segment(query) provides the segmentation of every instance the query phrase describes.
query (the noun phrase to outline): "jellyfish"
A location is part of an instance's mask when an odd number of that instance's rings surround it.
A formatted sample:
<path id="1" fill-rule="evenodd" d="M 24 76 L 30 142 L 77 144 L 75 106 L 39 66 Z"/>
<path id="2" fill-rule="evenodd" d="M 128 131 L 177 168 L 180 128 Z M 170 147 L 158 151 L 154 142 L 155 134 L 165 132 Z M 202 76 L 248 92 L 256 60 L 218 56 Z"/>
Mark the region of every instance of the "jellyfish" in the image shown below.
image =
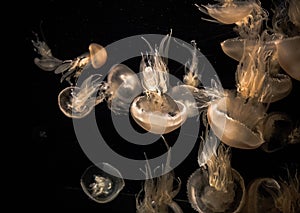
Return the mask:
<path id="1" fill-rule="evenodd" d="M 129 67 L 123 64 L 118 64 L 113 66 L 112 66 L 107 77 L 107 83 L 109 86 L 106 92 L 108 105 L 111 110 L 116 113 L 125 113 L 129 112 L 130 105 L 135 98 L 142 93 L 142 89 L 139 78 L 137 76 Z"/>
<path id="2" fill-rule="evenodd" d="M 104 100 L 106 96 L 104 91 L 105 91 L 107 87 L 107 83 L 101 80 L 102 75 L 98 74 L 94 74 L 89 77 L 82 83 L 80 87 L 76 86 L 71 86 L 64 89 L 59 93 L 58 98 L 58 104 L 60 109 L 67 117 L 74 118 L 82 118 L 88 115 L 96 105 L 100 103 Z"/>
<path id="3" fill-rule="evenodd" d="M 255 98 L 260 102 L 269 103 L 277 101 L 282 99 L 290 93 L 292 89 L 292 82 L 289 76 L 284 74 L 279 73 L 279 68 L 277 58 L 276 50 L 272 48 L 272 44 L 265 45 L 263 41 L 258 41 L 255 46 L 253 46 L 251 51 L 247 52 L 244 52 L 243 56 L 239 62 L 236 72 L 237 91 L 246 99 L 249 98 Z M 247 46 L 247 40 L 245 45 Z"/>
<path id="4" fill-rule="evenodd" d="M 41 41 L 37 37 L 37 41 L 32 41 L 34 47 L 36 52 L 40 55 L 40 58 L 36 57 L 33 62 L 41 69 L 45 71 L 54 71 L 55 74 L 62 74 L 60 81 L 61 83 L 65 80 L 71 85 L 75 85 L 78 78 L 85 69 L 87 69 L 89 63 L 91 63 L 93 68 L 97 69 L 104 65 L 107 59 L 107 53 L 104 47 L 100 45 L 95 43 L 91 43 L 88 48 L 90 53 L 85 53 L 79 56 L 72 60 L 60 60 L 53 56 L 51 50 L 45 42 Z M 71 80 L 74 79 L 74 82 Z"/>
<path id="5" fill-rule="evenodd" d="M 96 165 L 93 165 L 87 168 L 82 175 L 80 180 L 80 184 L 85 194 L 92 200 L 98 203 L 106 203 L 111 201 L 116 198 L 125 185 L 124 179 L 120 173 L 116 168 L 109 164 L 104 162 Z"/>
<path id="6" fill-rule="evenodd" d="M 205 6 L 205 5 L 200 6 L 196 5 L 200 11 L 210 16 L 215 19 L 219 22 L 225 24 L 233 24 L 239 22 L 249 15 L 256 5 L 255 1 L 247 1 L 225 0 L 219 0 L 220 4 L 209 5 L 209 4 Z"/>
<path id="7" fill-rule="evenodd" d="M 198 67 L 197 48 L 196 42 L 194 40 L 190 42 L 192 43 L 193 48 L 192 50 L 184 44 L 179 44 L 186 48 L 191 52 L 192 56 L 192 60 L 187 62 L 185 65 L 185 74 L 183 78 L 183 83 L 185 84 L 179 84 L 171 88 L 168 94 L 177 101 L 178 101 L 184 104 L 186 108 L 187 112 L 187 117 L 193 117 L 199 115 L 199 111 L 198 108 L 196 100 L 195 102 L 195 97 L 198 92 L 198 87 L 200 86 L 201 80 L 201 76 L 198 71 Z"/>
<path id="8" fill-rule="evenodd" d="M 226 148 L 224 144 L 220 142 L 214 134 L 211 134 L 203 140 L 204 145 L 202 150 L 199 149 L 198 162 L 200 166 L 188 179 L 187 188 L 188 198 L 191 205 L 197 212 L 202 213 L 225 212 L 239 212 L 243 207 L 245 199 L 245 190 L 244 181 L 241 175 L 231 167 L 230 158 L 230 147 Z"/>
<path id="9" fill-rule="evenodd" d="M 177 195 L 180 190 L 181 186 L 181 182 L 179 178 L 175 178 L 174 170 L 171 170 L 170 166 L 171 154 L 171 148 L 167 144 L 163 136 L 162 137 L 168 149 L 167 160 L 165 166 L 162 166 L 162 175 L 155 178 L 153 178 L 150 166 L 148 161 L 146 161 L 145 169 L 144 173 L 146 178 L 143 189 L 139 192 L 136 198 L 136 207 L 137 213 L 166 213 L 170 212 L 179 213 L 183 213 L 181 207 L 172 199 Z M 154 170 L 157 171 L 158 167 Z"/>
<path id="10" fill-rule="evenodd" d="M 288 174 L 288 180 L 276 180 L 273 178 L 268 178 L 266 177 L 262 178 L 258 178 L 251 182 L 249 188 L 248 186 L 246 204 L 244 210 L 245 213 L 275 212 L 290 213 L 294 213 L 299 212 L 300 206 L 300 196 L 299 179 L 299 175 L 296 173 L 294 177 Z"/>
<path id="11" fill-rule="evenodd" d="M 159 49 L 155 48 L 155 50 L 152 49 L 150 44 L 148 44 L 151 50 L 151 55 L 143 56 L 140 66 L 142 77 L 142 86 L 144 91 L 144 95 L 139 96 L 134 99 L 131 105 L 130 110 L 132 116 L 136 123 L 149 132 L 156 134 L 166 134 L 180 127 L 185 121 L 187 117 L 186 108 L 184 104 L 171 98 L 167 93 L 169 85 L 169 75 L 166 61 L 162 57 L 162 56 L 166 57 L 166 53 L 168 50 L 171 34 L 164 37 L 159 46 Z"/>

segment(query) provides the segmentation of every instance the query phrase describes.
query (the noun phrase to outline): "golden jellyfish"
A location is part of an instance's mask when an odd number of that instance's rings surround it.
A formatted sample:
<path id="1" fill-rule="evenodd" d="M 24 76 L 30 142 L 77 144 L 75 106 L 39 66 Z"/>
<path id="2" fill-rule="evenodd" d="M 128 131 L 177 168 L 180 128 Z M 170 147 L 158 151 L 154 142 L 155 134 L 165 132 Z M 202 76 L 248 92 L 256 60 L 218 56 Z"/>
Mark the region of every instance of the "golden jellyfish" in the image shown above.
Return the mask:
<path id="1" fill-rule="evenodd" d="M 94 69 L 97 69 L 103 66 L 105 63 L 107 59 L 107 54 L 106 49 L 102 46 L 96 43 L 91 43 L 89 46 L 89 57 L 91 61 L 91 63 Z"/>
<path id="2" fill-rule="evenodd" d="M 195 99 L 195 97 L 198 93 L 198 86 L 199 86 L 201 82 L 201 76 L 198 72 L 198 67 L 197 48 L 196 43 L 194 40 L 191 42 L 194 50 L 192 50 L 183 44 L 180 45 L 182 45 L 188 49 L 192 54 L 192 60 L 187 62 L 185 65 L 185 74 L 183 78 L 183 84 L 172 87 L 168 93 L 171 97 L 185 105 L 187 112 L 187 117 L 193 117 L 199 115 L 198 105 Z"/>
<path id="3" fill-rule="evenodd" d="M 137 213 L 167 213 L 171 212 L 178 213 L 183 213 L 181 207 L 172 199 L 179 193 L 181 186 L 181 182 L 179 178 L 175 178 L 174 170 L 171 170 L 170 166 L 171 154 L 171 148 L 167 144 L 164 138 L 162 137 L 168 149 L 167 159 L 165 164 L 162 168 L 162 175 L 155 178 L 153 178 L 150 166 L 148 160 L 145 166 L 145 171 L 142 170 L 146 178 L 143 189 L 139 192 L 136 198 L 136 207 Z M 155 169 L 157 172 L 158 168 Z"/>
<path id="4" fill-rule="evenodd" d="M 233 39 L 229 39 L 221 43 L 221 46 L 225 54 L 240 62 L 236 73 L 238 84 L 238 90 L 243 90 L 242 94 L 247 91 L 247 93 L 252 90 L 253 94 L 244 94 L 245 96 L 249 95 L 251 97 L 260 96 L 259 101 L 267 103 L 274 102 L 282 99 L 290 93 L 292 89 L 292 81 L 288 75 L 280 73 L 280 67 L 278 51 L 275 44 L 279 40 L 265 32 L 261 35 L 259 40 L 251 40 L 235 38 Z"/>
<path id="5" fill-rule="evenodd" d="M 58 98 L 58 104 L 60 109 L 67 117 L 74 118 L 82 118 L 88 115 L 96 105 L 102 102 L 105 98 L 105 93 L 101 91 L 104 90 L 107 85 L 101 80 L 102 75 L 94 74 L 89 77 L 82 83 L 80 87 L 76 86 L 71 86 L 64 89 L 59 93 Z"/>
<path id="6" fill-rule="evenodd" d="M 262 135 L 261 123 L 265 116 L 267 109 L 263 104 L 256 101 L 252 99 L 247 100 L 242 97 L 234 91 L 226 91 L 225 96 L 220 99 L 213 101 L 208 108 L 207 112 L 208 122 L 214 132 L 219 139 L 224 143 L 232 147 L 243 149 L 254 149 L 259 147 L 265 142 Z"/>
<path id="7" fill-rule="evenodd" d="M 162 55 L 166 56 L 166 51 L 168 51 L 168 46 L 170 41 L 171 35 L 167 35 L 161 42 L 158 49 L 153 50 L 150 45 L 152 55 L 143 56 L 140 66 L 142 77 L 142 85 L 145 95 L 139 96 L 133 100 L 130 109 L 131 114 L 136 123 L 149 132 L 156 134 L 166 134 L 180 127 L 185 121 L 187 117 L 186 108 L 184 104 L 171 98 L 167 93 L 169 85 L 169 74 L 166 62 L 164 60 L 161 56 Z"/>
<path id="8" fill-rule="evenodd" d="M 231 157 L 230 148 L 226 148 L 225 145 L 220 142 L 215 135 L 211 135 L 203 141 L 203 150 L 199 149 L 198 162 L 200 166 L 188 179 L 187 187 L 188 199 L 194 209 L 200 213 L 228 212 L 240 212 L 245 202 L 245 190 L 244 181 L 241 175 L 231 167 L 230 158 Z"/>
<path id="9" fill-rule="evenodd" d="M 130 105 L 135 98 L 142 93 L 142 89 L 139 78 L 137 76 L 129 67 L 123 64 L 117 64 L 112 66 L 108 73 L 107 80 L 108 88 L 106 92 L 108 105 L 111 110 L 116 113 L 125 113 L 129 112 Z"/>
<path id="10" fill-rule="evenodd" d="M 80 182 L 82 189 L 87 196 L 92 200 L 98 203 L 106 203 L 111 201 L 116 198 L 125 185 L 124 179 L 118 169 L 107 163 L 102 162 L 96 165 L 89 166 L 84 172 L 81 177 Z"/>
<path id="11" fill-rule="evenodd" d="M 41 41 L 37 37 L 37 41 L 32 41 L 34 47 L 36 52 L 40 55 L 40 58 L 36 57 L 33 62 L 41 69 L 45 71 L 54 71 L 55 74 L 63 74 L 60 81 L 61 82 L 65 80 L 71 85 L 74 85 L 81 74 L 87 67 L 88 64 L 91 63 L 93 68 L 95 69 L 99 68 L 104 65 L 107 59 L 107 53 L 104 47 L 98 44 L 94 43 L 89 45 L 89 53 L 85 53 L 79 56 L 72 60 L 60 60 L 53 56 L 51 50 L 45 42 Z"/>
<path id="12" fill-rule="evenodd" d="M 256 5 L 255 1 L 246 1 L 226 0 L 219 0 L 220 4 L 208 5 L 202 5 L 200 6 L 196 5 L 200 11 L 206 14 L 207 14 L 221 23 L 228 24 L 233 24 L 245 19 L 245 17 L 249 16 L 252 10 L 253 10 Z"/>

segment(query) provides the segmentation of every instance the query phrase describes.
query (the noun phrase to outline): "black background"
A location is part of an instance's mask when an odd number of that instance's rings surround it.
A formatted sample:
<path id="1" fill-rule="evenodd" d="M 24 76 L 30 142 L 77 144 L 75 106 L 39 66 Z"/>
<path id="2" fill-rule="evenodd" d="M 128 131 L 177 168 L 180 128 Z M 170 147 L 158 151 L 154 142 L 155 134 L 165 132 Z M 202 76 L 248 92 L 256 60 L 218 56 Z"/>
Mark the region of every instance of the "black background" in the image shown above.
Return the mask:
<path id="1" fill-rule="evenodd" d="M 173 29 L 173 36 L 188 42 L 195 40 L 200 50 L 207 58 L 216 70 L 224 88 L 229 89 L 235 88 L 235 71 L 237 62 L 231 59 L 223 53 L 219 43 L 228 38 L 236 37 L 236 33 L 232 29 L 234 25 L 223 25 L 200 20 L 203 16 L 194 4 L 208 3 L 208 1 L 195 1 L 191 0 L 175 1 L 170 0 L 154 1 L 137 0 L 129 1 L 85 1 L 78 3 L 63 3 L 55 0 L 51 1 L 47 0 L 31 6 L 32 11 L 28 11 L 33 17 L 29 23 L 26 38 L 26 51 L 32 76 L 32 139 L 35 174 L 33 179 L 37 184 L 35 196 L 31 201 L 32 207 L 42 206 L 41 211 L 45 207 L 49 209 L 70 209 L 93 210 L 100 212 L 135 212 L 135 197 L 141 188 L 143 182 L 126 180 L 126 185 L 117 198 L 108 204 L 98 204 L 89 199 L 80 188 L 80 178 L 85 169 L 92 164 L 82 151 L 76 139 L 73 128 L 71 119 L 64 116 L 57 106 L 57 94 L 68 85 L 59 82 L 60 76 L 50 72 L 44 72 L 34 65 L 33 60 L 36 56 L 30 40 L 35 39 L 34 33 L 38 33 L 41 39 L 46 41 L 55 57 L 62 59 L 72 59 L 87 51 L 88 44 L 95 42 L 104 46 L 129 36 L 143 34 L 167 34 Z M 232 149 L 232 167 L 239 171 L 247 184 L 256 177 L 277 177 L 287 165 L 294 167 L 299 164 L 299 145 L 290 145 L 275 153 L 267 154 L 260 150 L 244 150 Z M 187 159 L 175 169 L 175 174 L 182 179 L 182 189 L 175 199 L 185 212 L 193 212 L 187 200 L 186 193 L 186 180 L 198 168 L 197 159 L 198 142 L 195 147 Z M 300 82 L 293 80 L 293 90 L 289 96 L 271 105 L 268 111 L 276 111 L 285 112 L 296 121 L 300 119 L 299 112 L 300 107 L 299 100 Z M 144 155 L 138 149 L 133 152 L 118 140 L 111 129 L 110 113 L 105 103 L 96 106 L 97 113 L 101 114 L 101 119 L 97 122 L 106 123 L 103 132 L 111 133 L 111 146 L 124 151 L 131 157 Z M 164 152 L 165 148 L 161 143 L 155 149 L 160 148 L 157 155 Z M 133 62 L 130 64 L 131 69 L 138 71 L 138 64 Z M 263 3 L 264 8 L 270 10 L 270 4 Z M 178 77 L 181 78 L 182 73 L 178 72 Z"/>

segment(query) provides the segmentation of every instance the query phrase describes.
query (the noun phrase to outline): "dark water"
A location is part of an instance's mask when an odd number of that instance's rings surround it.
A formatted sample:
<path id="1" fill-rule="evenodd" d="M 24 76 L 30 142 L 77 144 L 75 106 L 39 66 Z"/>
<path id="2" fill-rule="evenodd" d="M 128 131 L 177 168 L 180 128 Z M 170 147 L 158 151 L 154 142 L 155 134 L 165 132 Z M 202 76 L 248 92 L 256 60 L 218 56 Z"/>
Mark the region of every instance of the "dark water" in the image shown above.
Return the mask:
<path id="1" fill-rule="evenodd" d="M 32 202 L 33 208 L 38 202 L 43 204 L 42 209 L 69 209 L 92 210 L 100 212 L 135 212 L 135 197 L 141 188 L 143 182 L 127 180 L 125 188 L 115 200 L 106 204 L 97 204 L 90 200 L 83 192 L 80 187 L 80 177 L 85 169 L 92 164 L 82 150 L 75 136 L 71 119 L 64 116 L 60 111 L 57 104 L 57 94 L 68 85 L 64 82 L 60 83 L 60 76 L 47 72 L 42 71 L 34 65 L 33 60 L 36 56 L 30 41 L 35 38 L 34 33 L 38 33 L 41 40 L 45 40 L 56 57 L 62 59 L 72 59 L 87 51 L 88 44 L 95 42 L 105 46 L 126 37 L 143 34 L 158 34 L 167 35 L 172 28 L 173 36 L 189 43 L 191 40 L 195 40 L 201 52 L 209 61 L 215 69 L 224 88 L 230 89 L 235 88 L 235 71 L 237 63 L 222 52 L 220 43 L 226 39 L 235 37 L 236 33 L 232 30 L 233 26 L 213 23 L 201 20 L 202 15 L 194 4 L 200 4 L 205 2 L 188 0 L 182 1 L 174 1 L 170 0 L 156 1 L 135 0 L 131 1 L 88 1 L 67 4 L 60 1 L 42 1 L 37 5 L 32 6 L 31 14 L 34 18 L 28 23 L 26 41 L 26 58 L 28 55 L 29 67 L 32 77 L 32 123 L 32 142 L 35 160 L 35 165 L 34 163 L 37 201 Z M 295 168 L 299 163 L 299 144 L 297 145 L 289 145 L 279 151 L 272 153 L 266 153 L 259 149 L 255 150 L 246 150 L 232 149 L 232 165 L 244 178 L 246 184 L 258 177 L 278 177 L 286 166 Z M 110 138 L 110 146 L 132 158 L 143 158 L 142 150 L 123 143 L 114 132 L 110 117 L 110 112 L 104 103 L 97 106 L 97 111 L 101 124 L 105 124 L 102 131 Z M 197 159 L 198 142 L 187 158 L 175 169 L 175 174 L 182 179 L 182 187 L 175 199 L 186 213 L 193 211 L 187 200 L 186 191 L 187 178 L 198 168 Z M 271 105 L 268 111 L 275 111 L 286 112 L 293 120 L 300 122 L 300 106 L 297 102 L 300 96 L 300 82 L 293 81 L 293 90 L 289 96 Z M 164 145 L 158 144 L 151 148 L 149 155 L 157 156 L 165 151 Z M 134 60 L 127 62 L 131 69 L 138 71 L 139 65 Z M 182 67 L 175 63 L 174 70 L 178 70 L 177 76 L 181 79 Z M 172 139 L 177 137 L 171 134 L 165 137 Z M 269 10 L 270 5 L 263 3 Z"/>

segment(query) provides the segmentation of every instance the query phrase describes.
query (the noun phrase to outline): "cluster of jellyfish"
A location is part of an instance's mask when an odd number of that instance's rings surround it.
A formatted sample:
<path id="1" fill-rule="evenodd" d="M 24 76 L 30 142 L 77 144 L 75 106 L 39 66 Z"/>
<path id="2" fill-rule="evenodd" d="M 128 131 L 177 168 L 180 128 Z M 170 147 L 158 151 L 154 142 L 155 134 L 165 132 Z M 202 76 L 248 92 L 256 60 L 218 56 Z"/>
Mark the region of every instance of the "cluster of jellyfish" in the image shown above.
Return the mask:
<path id="1" fill-rule="evenodd" d="M 150 52 L 142 55 L 140 66 L 141 80 L 137 77 L 136 73 L 124 64 L 116 64 L 108 72 L 107 81 L 103 80 L 101 74 L 92 74 L 78 86 L 77 79 L 88 69 L 98 69 L 106 63 L 108 55 L 104 47 L 95 43 L 89 45 L 89 52 L 71 60 L 61 60 L 53 56 L 50 49 L 45 42 L 39 40 L 33 41 L 33 45 L 39 56 L 33 60 L 40 69 L 62 75 L 61 80 L 71 84 L 58 94 L 58 103 L 60 110 L 69 118 L 80 119 L 88 115 L 100 103 L 107 102 L 109 108 L 116 113 L 129 112 L 137 124 L 148 132 L 161 135 L 166 145 L 168 156 L 164 169 L 171 171 L 153 179 L 149 163 L 145 167 L 145 182 L 143 188 L 136 198 L 136 211 L 140 213 L 171 212 L 182 213 L 182 209 L 173 199 L 181 188 L 181 182 L 170 167 L 170 148 L 162 135 L 169 133 L 180 127 L 188 118 L 201 114 L 206 131 L 201 138 L 198 159 L 199 168 L 189 177 L 187 184 L 187 192 L 188 200 L 195 211 L 202 213 L 225 212 L 274 212 L 295 213 L 300 211 L 300 195 L 299 174 L 289 175 L 287 179 L 257 178 L 246 188 L 243 178 L 238 171 L 231 167 L 231 147 L 241 149 L 261 149 L 267 152 L 274 152 L 290 144 L 294 144 L 300 142 L 300 128 L 286 114 L 278 112 L 267 113 L 269 105 L 288 96 L 292 89 L 292 78 L 300 82 L 300 0 L 288 0 L 281 4 L 276 5 L 272 19 L 272 26 L 268 26 L 269 15 L 258 0 L 239 1 L 225 0 L 213 5 L 196 5 L 201 12 L 211 18 L 205 20 L 225 24 L 233 24 L 238 37 L 226 40 L 220 44 L 225 54 L 238 62 L 236 73 L 236 90 L 223 90 L 217 81 L 213 81 L 210 88 L 201 86 L 201 76 L 198 72 L 196 51 L 191 51 L 192 57 L 183 79 L 184 84 L 170 88 L 168 62 L 166 56 L 171 38 L 171 33 L 164 37 L 158 47 L 152 48 L 148 41 Z M 107 203 L 114 199 L 125 186 L 125 182 L 117 168 L 104 162 L 89 167 L 83 174 L 80 182 L 83 190 L 91 199 L 99 203 Z M 193 103 L 185 95 L 187 91 L 195 98 Z M 285 130 L 279 129 L 278 122 L 285 122 Z M 192 43 L 196 50 L 196 44 Z"/>

